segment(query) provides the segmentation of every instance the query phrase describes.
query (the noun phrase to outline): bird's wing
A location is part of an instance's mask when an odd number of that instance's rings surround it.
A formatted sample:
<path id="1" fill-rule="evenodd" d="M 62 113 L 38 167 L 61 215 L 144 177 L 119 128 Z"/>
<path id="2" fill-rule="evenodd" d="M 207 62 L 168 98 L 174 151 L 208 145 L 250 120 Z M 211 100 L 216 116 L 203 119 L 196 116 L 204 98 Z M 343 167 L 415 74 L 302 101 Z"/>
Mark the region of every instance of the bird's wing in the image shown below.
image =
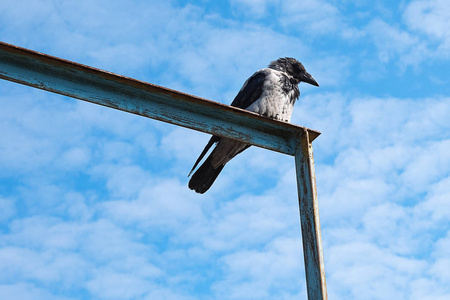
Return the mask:
<path id="1" fill-rule="evenodd" d="M 216 136 L 213 135 L 198 158 L 190 172 L 188 176 L 189 177 L 199 163 L 211 147 L 212 145 L 220 140 L 220 137 Z"/>
<path id="2" fill-rule="evenodd" d="M 249 106 L 254 102 L 259 99 L 262 93 L 263 85 L 267 75 L 267 69 L 262 69 L 253 74 L 245 83 L 233 101 L 231 105 L 237 107 L 245 109 Z M 217 136 L 212 136 L 208 143 L 198 158 L 190 172 L 188 178 L 206 154 L 213 144 L 219 142 L 221 138 Z M 248 146 L 237 153 L 235 155 L 241 152 L 250 146 Z"/>
<path id="3" fill-rule="evenodd" d="M 231 104 L 232 106 L 245 109 L 251 105 L 254 102 L 259 99 L 262 93 L 264 82 L 266 78 L 267 74 L 266 69 L 262 69 L 253 74 L 245 83 Z"/>

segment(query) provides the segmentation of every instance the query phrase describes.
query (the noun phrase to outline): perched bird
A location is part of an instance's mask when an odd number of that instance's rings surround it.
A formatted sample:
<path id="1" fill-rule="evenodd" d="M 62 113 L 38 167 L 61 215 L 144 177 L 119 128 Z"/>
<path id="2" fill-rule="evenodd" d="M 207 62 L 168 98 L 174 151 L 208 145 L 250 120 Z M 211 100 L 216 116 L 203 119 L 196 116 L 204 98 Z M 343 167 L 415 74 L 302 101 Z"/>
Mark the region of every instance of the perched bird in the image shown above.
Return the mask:
<path id="1" fill-rule="evenodd" d="M 295 59 L 285 57 L 277 60 L 270 63 L 268 67 L 260 70 L 253 74 L 245 83 L 233 101 L 231 105 L 240 108 L 248 110 L 273 119 L 286 122 L 290 121 L 294 104 L 300 95 L 298 84 L 304 82 L 317 86 L 320 86 L 315 79 L 307 72 L 302 64 Z M 194 170 L 213 144 L 216 144 L 215 148 L 204 162 L 193 175 L 189 182 L 189 188 L 199 193 L 205 193 L 211 186 L 227 162 L 250 146 L 245 143 L 213 135 L 209 141 L 194 165 L 188 176 L 190 176 Z"/>

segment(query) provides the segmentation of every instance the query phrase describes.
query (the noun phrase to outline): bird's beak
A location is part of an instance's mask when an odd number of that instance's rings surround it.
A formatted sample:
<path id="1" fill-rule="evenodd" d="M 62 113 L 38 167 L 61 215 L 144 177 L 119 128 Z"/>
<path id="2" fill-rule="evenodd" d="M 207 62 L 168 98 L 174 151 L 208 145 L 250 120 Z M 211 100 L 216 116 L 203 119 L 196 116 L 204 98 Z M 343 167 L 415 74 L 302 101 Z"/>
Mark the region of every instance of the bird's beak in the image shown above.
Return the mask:
<path id="1" fill-rule="evenodd" d="M 318 82 L 313 78 L 313 76 L 308 73 L 306 73 L 302 75 L 301 81 L 308 83 L 315 86 L 319 86 Z"/>

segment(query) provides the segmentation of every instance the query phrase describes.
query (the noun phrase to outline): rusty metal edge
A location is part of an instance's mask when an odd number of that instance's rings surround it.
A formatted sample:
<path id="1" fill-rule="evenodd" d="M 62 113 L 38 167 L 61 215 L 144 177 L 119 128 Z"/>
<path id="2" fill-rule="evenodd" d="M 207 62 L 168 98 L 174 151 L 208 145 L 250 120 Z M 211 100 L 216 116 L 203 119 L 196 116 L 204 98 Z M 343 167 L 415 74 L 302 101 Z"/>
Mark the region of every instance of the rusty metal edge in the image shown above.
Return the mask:
<path id="1" fill-rule="evenodd" d="M 252 112 L 207 99 L 192 95 L 168 88 L 114 73 L 68 60 L 53 56 L 0 41 L 0 48 L 8 52 L 12 52 L 21 53 L 27 56 L 31 56 L 49 62 L 58 64 L 62 67 L 66 66 L 90 73 L 113 80 L 142 89 L 156 93 L 160 93 L 189 102 L 196 103 L 202 102 L 204 104 L 214 107 L 219 107 L 224 110 L 228 110 L 240 115 L 244 115 L 250 118 L 262 120 L 266 122 L 282 126 L 296 132 L 301 132 L 306 129 L 309 133 L 311 141 L 317 138 L 321 133 L 315 130 L 290 123 L 277 121 L 269 118 L 264 117 Z"/>
<path id="2" fill-rule="evenodd" d="M 302 231 L 303 250 L 307 285 L 308 300 L 328 300 L 322 242 L 317 191 L 315 175 L 314 159 L 312 145 L 309 136 L 309 132 L 305 129 L 304 133 L 299 138 L 299 142 L 295 158 L 297 181 L 299 203 L 300 219 Z"/>

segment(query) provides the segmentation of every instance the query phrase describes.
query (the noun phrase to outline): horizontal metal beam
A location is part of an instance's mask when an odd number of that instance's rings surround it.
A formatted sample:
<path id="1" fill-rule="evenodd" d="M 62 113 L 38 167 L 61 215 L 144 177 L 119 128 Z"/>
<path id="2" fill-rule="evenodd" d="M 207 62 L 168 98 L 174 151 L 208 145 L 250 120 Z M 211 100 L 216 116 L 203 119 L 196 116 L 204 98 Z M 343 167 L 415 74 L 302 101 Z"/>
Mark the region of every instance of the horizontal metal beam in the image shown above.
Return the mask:
<path id="1" fill-rule="evenodd" d="M 0 42 L 0 78 L 52 92 L 155 119 L 208 133 L 231 138 L 261 147 L 291 155 L 295 155 L 298 138 L 304 132 L 305 128 L 288 123 L 272 120 L 247 111 L 144 82 L 65 60 L 8 44 Z M 321 133 L 307 128 L 311 141 Z"/>

